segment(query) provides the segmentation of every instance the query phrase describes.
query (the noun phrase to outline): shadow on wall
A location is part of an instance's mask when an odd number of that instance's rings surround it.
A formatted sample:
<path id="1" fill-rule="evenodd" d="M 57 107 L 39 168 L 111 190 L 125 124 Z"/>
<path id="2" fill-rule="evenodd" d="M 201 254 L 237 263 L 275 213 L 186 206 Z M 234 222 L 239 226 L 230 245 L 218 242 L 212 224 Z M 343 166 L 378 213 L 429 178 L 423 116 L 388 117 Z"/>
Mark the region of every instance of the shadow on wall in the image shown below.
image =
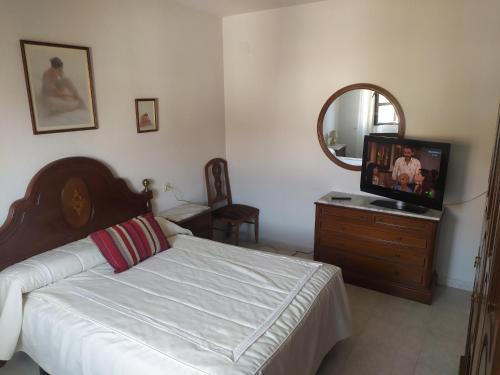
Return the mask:
<path id="1" fill-rule="evenodd" d="M 453 211 L 449 210 L 444 215 L 440 225 L 440 234 L 438 240 L 438 253 L 436 261 L 436 265 L 438 270 L 438 284 L 443 285 L 447 285 L 448 281 L 448 276 L 450 273 L 451 260 L 454 247 L 461 245 L 456 243 L 458 237 L 456 231 L 458 223 L 458 216 Z"/>
<path id="2" fill-rule="evenodd" d="M 471 191 L 470 185 L 464 182 L 474 178 L 469 161 L 471 156 L 471 143 L 462 143 L 445 139 L 438 140 L 451 143 L 451 147 L 445 192 L 444 209 L 446 210 L 441 223 L 440 236 L 438 242 L 438 252 L 437 267 L 439 271 L 439 284 L 449 285 L 449 274 L 456 274 L 456 270 L 452 270 L 452 258 L 459 253 L 470 253 L 471 259 L 477 252 L 480 241 L 481 226 L 464 227 L 463 215 L 474 215 L 472 222 L 482 222 L 483 206 L 480 199 L 475 199 L 474 203 L 482 207 L 475 206 L 463 207 L 473 202 L 467 202 L 487 190 L 487 180 L 482 182 L 478 191 Z M 469 286 L 463 285 L 450 285 L 451 286 L 468 288 L 472 286 L 473 278 Z M 485 162 L 489 169 L 490 159 Z M 478 237 L 475 241 L 469 236 Z M 469 267 L 472 271 L 472 259 Z"/>
<path id="3" fill-rule="evenodd" d="M 467 185 L 463 182 L 468 181 L 469 170 L 467 161 L 470 159 L 470 151 L 471 147 L 469 143 L 459 143 L 447 140 L 440 140 L 438 141 L 451 143 L 450 157 L 449 161 L 445 191 L 445 202 L 460 202 L 472 198 L 472 196 L 467 196 L 466 191 Z M 482 192 L 468 192 L 468 194 L 478 194 Z M 484 185 L 486 190 L 487 181 L 485 181 Z"/>

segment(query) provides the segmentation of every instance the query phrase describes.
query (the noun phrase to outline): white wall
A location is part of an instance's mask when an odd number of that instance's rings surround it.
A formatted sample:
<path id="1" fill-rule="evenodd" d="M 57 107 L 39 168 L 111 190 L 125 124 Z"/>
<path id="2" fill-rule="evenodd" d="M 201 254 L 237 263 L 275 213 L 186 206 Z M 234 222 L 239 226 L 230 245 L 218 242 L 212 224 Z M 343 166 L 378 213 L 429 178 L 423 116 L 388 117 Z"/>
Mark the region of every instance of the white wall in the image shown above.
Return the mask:
<path id="1" fill-rule="evenodd" d="M 223 20 L 226 115 L 226 149 L 235 201 L 244 202 L 261 208 L 261 232 L 264 239 L 284 242 L 311 251 L 313 247 L 314 201 L 332 189 L 359 193 L 359 172 L 351 172 L 336 166 L 321 152 L 316 135 L 317 116 L 326 99 L 338 89 L 351 83 L 368 82 L 382 86 L 394 94 L 403 107 L 407 122 L 407 137 L 449 142 L 453 143 L 446 197 L 447 201 L 466 200 L 485 190 L 500 98 L 500 48 L 500 3 L 496 0 L 418 0 L 333 0 L 306 5 L 228 17 Z M 443 222 L 439 245 L 438 268 L 441 283 L 471 289 L 474 274 L 473 261 L 479 241 L 484 202 L 482 198 L 472 202 L 447 208 Z"/>
<path id="2" fill-rule="evenodd" d="M 215 156 L 225 156 L 222 44 L 222 27 L 220 18 L 193 11 L 166 0 L 98 0 L 76 1 L 50 0 L 0 0 L 0 223 L 4 220 L 11 202 L 23 196 L 30 177 L 45 164 L 58 158 L 75 155 L 91 156 L 102 160 L 111 166 L 119 176 L 127 178 L 136 189 L 140 189 L 142 177 L 152 177 L 155 181 L 154 188 L 160 191 L 155 206 L 161 209 L 178 204 L 170 193 L 162 193 L 162 185 L 168 181 L 181 189 L 185 198 L 198 201 L 206 200 L 203 176 L 203 167 L 206 161 Z M 19 43 L 19 39 L 26 39 L 88 46 L 92 48 L 92 54 L 99 125 L 97 130 L 33 136 L 32 132 L 29 109 Z M 159 97 L 159 132 L 136 134 L 134 99 L 141 97 Z"/>

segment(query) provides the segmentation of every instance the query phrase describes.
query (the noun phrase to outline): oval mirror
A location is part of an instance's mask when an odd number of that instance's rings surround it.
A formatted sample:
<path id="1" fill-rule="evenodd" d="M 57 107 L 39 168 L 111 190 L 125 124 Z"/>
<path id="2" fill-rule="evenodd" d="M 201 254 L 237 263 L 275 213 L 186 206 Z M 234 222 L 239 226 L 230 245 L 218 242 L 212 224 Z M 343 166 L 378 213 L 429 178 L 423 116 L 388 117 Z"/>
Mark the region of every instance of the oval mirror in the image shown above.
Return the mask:
<path id="1" fill-rule="evenodd" d="M 386 90 L 373 84 L 361 83 L 344 87 L 333 94 L 326 102 L 321 110 L 318 120 L 317 127 L 318 138 L 321 146 L 328 158 L 338 165 L 350 170 L 361 170 L 364 136 L 371 135 L 389 136 L 403 138 L 405 130 L 405 117 L 401 106 L 394 96 Z"/>

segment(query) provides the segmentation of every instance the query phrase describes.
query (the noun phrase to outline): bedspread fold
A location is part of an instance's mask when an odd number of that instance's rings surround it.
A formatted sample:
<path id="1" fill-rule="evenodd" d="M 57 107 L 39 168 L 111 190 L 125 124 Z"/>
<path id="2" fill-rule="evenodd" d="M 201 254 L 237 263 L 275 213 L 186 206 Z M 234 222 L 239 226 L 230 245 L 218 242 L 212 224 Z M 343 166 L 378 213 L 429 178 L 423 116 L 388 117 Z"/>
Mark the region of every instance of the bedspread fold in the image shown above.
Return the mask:
<path id="1" fill-rule="evenodd" d="M 23 321 L 23 294 L 42 288 L 71 276 L 78 274 L 106 262 L 89 237 L 80 240 L 49 251 L 30 258 L 7 268 L 0 273 L 0 360 L 9 360 L 12 356 L 16 349 Z"/>

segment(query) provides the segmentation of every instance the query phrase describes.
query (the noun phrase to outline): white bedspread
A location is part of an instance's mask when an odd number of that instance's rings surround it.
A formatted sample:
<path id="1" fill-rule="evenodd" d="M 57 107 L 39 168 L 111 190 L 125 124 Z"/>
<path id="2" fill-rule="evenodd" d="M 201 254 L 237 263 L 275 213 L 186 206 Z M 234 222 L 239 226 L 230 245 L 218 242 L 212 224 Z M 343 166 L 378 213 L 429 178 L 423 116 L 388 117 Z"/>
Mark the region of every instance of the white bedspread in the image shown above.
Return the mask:
<path id="1" fill-rule="evenodd" d="M 330 318 L 335 321 L 327 342 L 336 342 L 350 334 L 350 316 L 339 268 L 333 266 L 234 247 L 193 237 L 180 235 L 175 238 L 172 248 L 151 258 L 121 274 L 114 274 L 106 263 L 25 295 L 22 334 L 19 348 L 27 352 L 52 375 L 170 374 L 256 374 L 262 372 L 269 360 L 288 339 L 302 322 L 320 293 L 328 294 Z M 326 340 L 312 336 L 311 340 Z"/>

